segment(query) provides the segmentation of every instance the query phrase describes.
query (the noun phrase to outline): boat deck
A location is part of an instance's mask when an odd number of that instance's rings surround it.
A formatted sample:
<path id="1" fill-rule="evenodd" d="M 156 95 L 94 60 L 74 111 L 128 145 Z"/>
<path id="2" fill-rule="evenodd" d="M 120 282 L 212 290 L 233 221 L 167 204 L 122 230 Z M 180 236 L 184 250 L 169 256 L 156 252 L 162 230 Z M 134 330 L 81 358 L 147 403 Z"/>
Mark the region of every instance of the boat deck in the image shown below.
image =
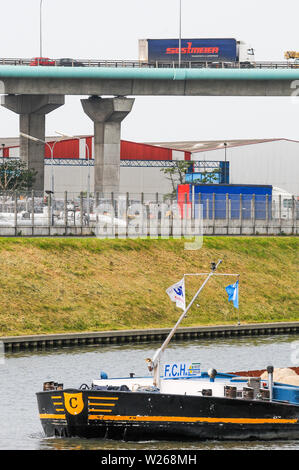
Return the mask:
<path id="1" fill-rule="evenodd" d="M 200 375 L 202 376 L 186 378 L 165 378 L 161 377 L 159 391 L 159 393 L 201 396 L 203 390 L 211 390 L 211 395 L 221 397 L 225 396 L 225 386 L 232 386 L 241 391 L 247 383 L 248 379 L 247 377 L 238 377 L 234 375 L 224 374 L 218 374 L 214 380 L 211 380 L 207 374 Z M 100 387 L 120 387 L 125 385 L 131 391 L 154 390 L 152 376 L 145 377 L 133 377 L 113 378 L 94 380 L 93 382 L 93 386 Z"/>

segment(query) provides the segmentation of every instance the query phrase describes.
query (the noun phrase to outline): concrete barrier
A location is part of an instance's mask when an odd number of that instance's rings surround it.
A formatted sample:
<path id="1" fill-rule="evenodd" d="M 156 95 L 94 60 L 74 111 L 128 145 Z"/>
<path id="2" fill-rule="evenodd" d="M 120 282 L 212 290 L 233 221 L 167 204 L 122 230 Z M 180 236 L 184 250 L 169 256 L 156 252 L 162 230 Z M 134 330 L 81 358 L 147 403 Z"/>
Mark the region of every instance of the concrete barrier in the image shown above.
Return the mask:
<path id="1" fill-rule="evenodd" d="M 254 226 L 250 220 L 244 221 L 240 224 L 239 220 L 230 219 L 228 225 L 225 219 L 220 219 L 214 220 L 204 219 L 203 224 L 203 235 L 209 236 L 214 235 L 225 236 L 223 235 L 235 236 L 270 235 L 268 236 L 279 235 L 299 235 L 299 219 L 293 223 L 289 220 L 284 220 L 280 221 L 274 220 L 265 221 L 261 220 L 256 221 Z M 35 225 L 22 225 L 20 224 L 15 227 L 0 226 L 0 237 L 13 237 L 17 236 L 32 237 L 67 236 L 95 236 L 96 227 L 92 225 L 88 226 L 84 225 L 69 225 L 65 226 L 45 225 L 41 226 Z M 133 237 L 132 233 L 127 233 L 125 236 L 129 238 Z M 162 236 L 158 228 L 157 236 Z M 117 238 L 117 230 L 114 237 Z M 120 236 L 124 239 L 124 234 Z M 150 233 L 146 235 L 150 236 Z"/>

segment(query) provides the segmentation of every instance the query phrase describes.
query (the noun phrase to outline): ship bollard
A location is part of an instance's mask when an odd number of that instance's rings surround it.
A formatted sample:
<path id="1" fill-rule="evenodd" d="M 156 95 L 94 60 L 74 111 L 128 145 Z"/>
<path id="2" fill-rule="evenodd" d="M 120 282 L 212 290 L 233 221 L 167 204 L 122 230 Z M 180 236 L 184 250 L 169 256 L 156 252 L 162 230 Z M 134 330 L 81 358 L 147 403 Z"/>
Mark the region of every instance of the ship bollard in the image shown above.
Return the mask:
<path id="1" fill-rule="evenodd" d="M 260 392 L 260 384 L 261 380 L 260 377 L 250 377 L 247 383 L 248 387 L 253 389 L 254 399 L 255 399 L 259 396 Z"/>
<path id="2" fill-rule="evenodd" d="M 243 398 L 243 399 L 248 400 L 253 400 L 254 398 L 254 392 L 253 388 L 247 387 L 243 387 L 243 392 L 242 390 Z"/>
<path id="3" fill-rule="evenodd" d="M 237 396 L 237 387 L 231 386 L 224 386 L 224 396 L 228 398 L 236 398 Z"/>
<path id="4" fill-rule="evenodd" d="M 43 391 L 54 390 L 55 388 L 55 383 L 52 381 L 48 382 L 44 382 L 43 385 Z"/>

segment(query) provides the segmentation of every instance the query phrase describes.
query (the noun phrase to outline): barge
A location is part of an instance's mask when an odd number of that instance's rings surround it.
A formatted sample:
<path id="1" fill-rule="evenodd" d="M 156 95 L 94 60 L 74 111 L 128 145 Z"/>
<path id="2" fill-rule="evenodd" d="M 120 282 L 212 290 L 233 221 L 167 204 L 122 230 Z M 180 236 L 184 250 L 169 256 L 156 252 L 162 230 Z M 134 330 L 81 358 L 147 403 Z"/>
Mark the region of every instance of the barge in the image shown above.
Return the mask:
<path id="1" fill-rule="evenodd" d="M 146 358 L 146 364 L 150 374 L 138 378 L 133 373 L 128 377 L 111 378 L 104 372 L 90 384 L 84 383 L 76 388 L 64 388 L 62 383 L 45 382 L 42 391 L 36 393 L 40 420 L 46 436 L 101 438 L 124 440 L 250 440 L 299 439 L 299 386 L 273 381 L 273 365 L 267 366 L 267 377 L 256 374 L 219 373 L 214 368 L 203 372 L 199 363 L 170 363 L 161 365 L 162 354 L 195 300 L 210 278 L 215 275 L 231 275 L 215 273 L 222 260 L 212 264 L 210 273 L 202 273 L 206 278 L 187 307 L 183 306 L 182 314 L 162 345 L 151 358 Z M 176 289 L 176 293 L 180 296 L 185 290 Z"/>

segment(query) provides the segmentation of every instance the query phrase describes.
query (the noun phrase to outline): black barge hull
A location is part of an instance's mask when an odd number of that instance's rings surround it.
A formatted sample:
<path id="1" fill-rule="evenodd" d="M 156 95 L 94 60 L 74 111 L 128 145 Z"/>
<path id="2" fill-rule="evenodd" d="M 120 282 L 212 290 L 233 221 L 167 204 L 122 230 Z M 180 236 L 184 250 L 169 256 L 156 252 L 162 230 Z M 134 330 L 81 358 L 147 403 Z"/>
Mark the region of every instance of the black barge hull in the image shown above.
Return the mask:
<path id="1" fill-rule="evenodd" d="M 68 389 L 39 392 L 37 398 L 40 418 L 46 437 L 60 436 L 67 437 L 104 438 L 122 440 L 143 440 L 147 439 L 184 440 L 268 440 L 283 439 L 290 440 L 299 439 L 299 406 L 285 403 L 217 397 L 203 397 L 180 395 L 173 395 L 145 392 L 109 391 Z"/>

